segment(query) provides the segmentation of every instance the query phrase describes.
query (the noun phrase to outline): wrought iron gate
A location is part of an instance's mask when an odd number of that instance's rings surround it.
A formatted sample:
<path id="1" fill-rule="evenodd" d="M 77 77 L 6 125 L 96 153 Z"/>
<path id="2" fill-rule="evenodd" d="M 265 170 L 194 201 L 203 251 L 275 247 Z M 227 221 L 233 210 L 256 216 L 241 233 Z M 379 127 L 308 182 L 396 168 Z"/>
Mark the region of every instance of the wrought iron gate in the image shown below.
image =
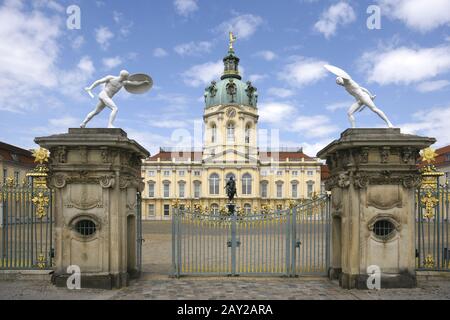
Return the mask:
<path id="1" fill-rule="evenodd" d="M 136 263 L 137 271 L 140 273 L 142 270 L 142 243 L 144 242 L 142 230 L 142 197 L 140 192 L 139 191 L 136 195 Z"/>
<path id="2" fill-rule="evenodd" d="M 450 271 L 450 243 L 449 239 L 450 227 L 449 219 L 450 207 L 450 196 L 448 184 L 439 185 L 439 177 L 443 175 L 435 169 L 433 165 L 429 165 L 424 168 L 422 175 L 422 186 L 417 190 L 416 203 L 416 258 L 418 270 L 435 271 Z"/>
<path id="3" fill-rule="evenodd" d="M 218 215 L 202 209 L 200 205 L 189 208 L 177 205 L 173 205 L 172 234 L 172 272 L 174 276 L 191 275 L 275 275 L 294 276 L 304 274 L 326 274 L 329 265 L 330 253 L 330 203 L 328 194 L 301 204 L 292 204 L 289 209 L 281 210 L 270 210 L 266 207 L 259 213 L 244 214 L 241 210 L 240 214 L 229 216 L 224 209 Z"/>
<path id="4" fill-rule="evenodd" d="M 36 158 L 40 163 L 33 172 L 27 175 L 28 179 L 21 184 L 11 178 L 7 179 L 6 183 L 0 185 L 0 270 L 39 269 L 51 269 L 54 255 L 53 244 L 53 192 L 46 186 L 47 167 L 43 164 L 48 158 L 48 151 L 42 149 L 35 151 Z"/>

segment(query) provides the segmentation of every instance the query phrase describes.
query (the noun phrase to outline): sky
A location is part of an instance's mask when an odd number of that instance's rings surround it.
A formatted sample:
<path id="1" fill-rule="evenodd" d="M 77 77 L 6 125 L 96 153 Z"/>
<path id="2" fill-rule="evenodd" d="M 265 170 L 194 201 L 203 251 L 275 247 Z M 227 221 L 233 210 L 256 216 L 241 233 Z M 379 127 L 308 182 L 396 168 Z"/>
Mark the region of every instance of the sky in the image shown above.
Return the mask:
<path id="1" fill-rule="evenodd" d="M 204 106 L 203 95 L 205 88 L 211 81 L 219 78 L 223 70 L 222 60 L 228 50 L 228 32 L 233 31 L 237 36 L 235 50 L 240 59 L 244 82 L 250 79 L 259 92 L 259 128 L 261 136 L 279 136 L 279 147 L 303 147 L 305 152 L 312 156 L 348 128 L 347 110 L 355 100 L 335 83 L 335 77 L 323 68 L 324 64 L 336 65 L 348 72 L 354 80 L 377 95 L 375 102 L 402 132 L 436 137 L 436 147 L 450 144 L 450 0 L 373 0 L 369 1 L 343 0 L 287 0 L 279 1 L 257 0 L 97 0 L 2 0 L 0 6 L 0 140 L 28 149 L 37 147 L 33 141 L 35 137 L 67 132 L 68 127 L 77 127 L 97 103 L 82 89 L 106 75 L 117 75 L 122 69 L 152 75 L 154 88 L 145 95 L 132 95 L 123 90 L 114 99 L 119 108 L 116 124 L 154 154 L 162 147 L 181 145 L 186 148 L 201 148 L 201 129 Z M 384 127 L 384 122 L 366 108 L 356 115 L 357 127 Z M 87 127 L 106 127 L 109 111 L 105 108 Z"/>

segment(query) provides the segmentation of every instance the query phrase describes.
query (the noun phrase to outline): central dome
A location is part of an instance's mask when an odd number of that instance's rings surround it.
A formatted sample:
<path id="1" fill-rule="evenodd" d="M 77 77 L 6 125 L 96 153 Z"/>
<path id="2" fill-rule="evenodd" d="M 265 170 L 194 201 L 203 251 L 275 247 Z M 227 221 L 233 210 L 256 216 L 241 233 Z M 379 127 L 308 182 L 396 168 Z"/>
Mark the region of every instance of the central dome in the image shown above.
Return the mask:
<path id="1" fill-rule="evenodd" d="M 229 49 L 227 56 L 223 59 L 224 65 L 224 72 L 219 82 L 212 81 L 210 86 L 205 89 L 205 93 L 204 95 L 206 108 L 219 105 L 244 105 L 254 107 L 256 108 L 258 96 L 257 90 L 249 81 L 245 83 L 241 80 L 243 78 L 239 75 L 239 71 L 238 67 L 240 59 L 235 55 L 233 47 Z"/>

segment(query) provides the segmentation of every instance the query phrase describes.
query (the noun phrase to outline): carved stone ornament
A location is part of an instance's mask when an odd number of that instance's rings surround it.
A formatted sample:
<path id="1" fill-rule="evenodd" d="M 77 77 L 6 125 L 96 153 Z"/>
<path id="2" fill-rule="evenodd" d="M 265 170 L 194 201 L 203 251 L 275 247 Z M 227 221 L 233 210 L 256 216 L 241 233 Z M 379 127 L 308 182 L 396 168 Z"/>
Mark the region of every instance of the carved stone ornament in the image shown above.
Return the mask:
<path id="1" fill-rule="evenodd" d="M 56 188 L 61 189 L 65 187 L 66 185 L 66 176 L 62 174 L 56 174 L 51 177 L 51 183 L 50 185 Z"/>
<path id="2" fill-rule="evenodd" d="M 369 148 L 367 147 L 363 147 L 365 148 L 361 148 L 359 155 L 359 159 L 360 163 L 364 164 L 368 163 L 369 152 Z"/>
<path id="3" fill-rule="evenodd" d="M 110 161 L 110 153 L 108 149 L 109 148 L 102 148 L 101 153 L 102 162 L 105 163 L 109 163 Z"/>
<path id="4" fill-rule="evenodd" d="M 407 175 L 409 176 L 405 176 L 402 180 L 402 183 L 405 188 L 409 189 L 413 188 L 417 188 L 421 185 L 422 181 L 422 177 L 419 175 Z"/>
<path id="5" fill-rule="evenodd" d="M 348 188 L 350 184 L 350 182 L 349 175 L 345 173 L 340 173 L 338 177 L 337 184 L 340 188 Z"/>
<path id="6" fill-rule="evenodd" d="M 104 177 L 100 177 L 99 182 L 102 188 L 113 188 L 115 183 L 115 180 L 113 176 L 102 176 Z"/>
<path id="7" fill-rule="evenodd" d="M 365 175 L 358 173 L 354 175 L 353 180 L 353 181 L 355 188 L 362 189 L 366 188 L 368 186 L 369 182 L 369 177 Z"/>
<path id="8" fill-rule="evenodd" d="M 119 179 L 119 188 L 121 189 L 125 189 L 129 187 L 134 187 L 138 189 L 142 186 L 142 178 L 129 175 L 124 175 L 126 176 L 121 176 Z"/>
<path id="9" fill-rule="evenodd" d="M 406 164 L 411 162 L 414 158 L 414 150 L 410 147 L 406 147 L 408 148 L 403 148 L 402 153 L 402 162 Z"/>
<path id="10" fill-rule="evenodd" d="M 388 147 L 383 147 L 380 149 L 380 153 L 381 163 L 388 163 L 390 154 L 390 148 Z"/>
<path id="11" fill-rule="evenodd" d="M 56 161 L 59 163 L 66 163 L 67 161 L 67 151 L 66 147 L 62 146 L 60 147 L 58 147 L 56 153 Z"/>

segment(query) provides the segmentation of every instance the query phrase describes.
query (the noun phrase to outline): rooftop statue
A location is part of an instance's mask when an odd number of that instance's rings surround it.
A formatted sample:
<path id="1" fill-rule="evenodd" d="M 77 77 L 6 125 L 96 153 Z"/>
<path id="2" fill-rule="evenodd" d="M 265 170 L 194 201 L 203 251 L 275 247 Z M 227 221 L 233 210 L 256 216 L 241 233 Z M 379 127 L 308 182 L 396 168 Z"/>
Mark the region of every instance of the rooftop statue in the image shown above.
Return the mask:
<path id="1" fill-rule="evenodd" d="M 324 65 L 325 69 L 337 76 L 336 81 L 337 84 L 344 87 L 348 93 L 356 99 L 356 103 L 355 103 L 349 108 L 348 113 L 349 121 L 351 122 L 352 128 L 355 128 L 356 126 L 354 114 L 361 111 L 366 107 L 370 109 L 375 113 L 382 119 L 384 120 L 389 128 L 393 128 L 393 124 L 389 120 L 382 110 L 377 107 L 374 102 L 376 95 L 372 95 L 372 93 L 367 89 L 362 87 L 357 83 L 343 70 L 337 67 L 330 65 Z"/>
<path id="2" fill-rule="evenodd" d="M 110 108 L 112 111 L 109 118 L 108 128 L 114 128 L 113 124 L 117 114 L 118 109 L 112 98 L 124 87 L 129 93 L 136 94 L 141 94 L 150 90 L 153 84 L 152 78 L 147 75 L 141 74 L 129 75 L 129 71 L 122 70 L 119 76 L 112 76 L 110 75 L 96 81 L 89 87 L 85 88 L 85 91 L 93 98 L 92 90 L 101 84 L 104 84 L 104 87 L 98 96 L 99 100 L 98 104 L 92 112 L 90 112 L 80 126 L 81 128 L 85 128 L 87 124 L 91 119 L 102 111 L 106 107 Z"/>

